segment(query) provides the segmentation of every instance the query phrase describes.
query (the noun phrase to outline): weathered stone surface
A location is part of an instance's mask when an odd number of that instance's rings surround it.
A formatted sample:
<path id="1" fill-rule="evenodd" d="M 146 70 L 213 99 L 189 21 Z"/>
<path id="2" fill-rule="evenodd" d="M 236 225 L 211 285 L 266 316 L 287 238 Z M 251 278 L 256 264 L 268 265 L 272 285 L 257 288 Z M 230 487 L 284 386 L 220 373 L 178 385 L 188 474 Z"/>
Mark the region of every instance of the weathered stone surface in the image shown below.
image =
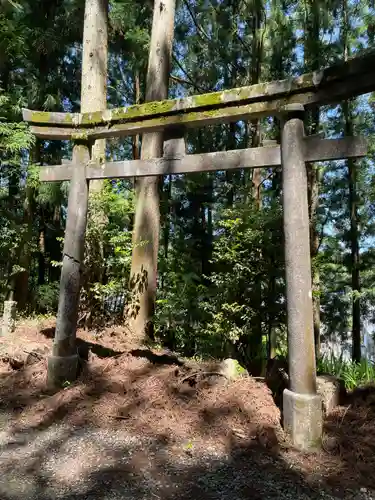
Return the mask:
<path id="1" fill-rule="evenodd" d="M 47 387 L 53 389 L 57 389 L 64 386 L 65 383 L 73 382 L 76 378 L 78 373 L 79 363 L 79 357 L 77 354 L 70 356 L 51 356 L 48 358 L 47 377 Z"/>
<path id="2" fill-rule="evenodd" d="M 77 374 L 78 358 L 76 352 L 76 333 L 82 270 L 84 254 L 84 246 L 88 205 L 88 185 L 85 175 L 85 165 L 90 158 L 88 145 L 76 144 L 73 149 L 74 175 L 69 189 L 68 208 L 63 254 L 63 263 L 61 272 L 59 301 L 52 355 L 47 365 L 48 373 L 47 380 L 50 385 L 60 384 L 60 380 L 65 381 L 74 379 Z M 67 360 L 65 364 L 62 360 L 64 356 Z M 75 373 L 74 378 L 71 379 L 73 373 Z M 61 375 L 57 372 L 61 369 Z"/>
<path id="3" fill-rule="evenodd" d="M 250 86 L 168 100 L 153 101 L 121 108 L 94 112 L 78 113 L 45 112 L 23 109 L 23 119 L 31 123 L 55 125 L 70 127 L 104 125 L 111 129 L 107 124 L 114 124 L 127 120 L 133 120 L 149 119 L 156 116 L 163 118 L 179 112 L 178 118 L 194 112 L 205 114 L 209 119 L 209 112 L 216 108 L 227 106 L 235 110 L 242 104 L 250 107 L 261 103 L 270 116 L 279 111 L 280 104 L 291 98 L 297 98 L 300 104 L 311 106 L 324 102 L 337 102 L 351 96 L 369 92 L 374 89 L 374 78 L 373 65 L 375 56 L 373 50 L 366 54 L 321 70 L 288 79 L 264 83 L 260 83 Z M 277 100 L 278 107 L 269 103 Z"/>
<path id="4" fill-rule="evenodd" d="M 308 202 L 304 142 L 303 105 L 290 105 L 283 108 L 283 119 L 281 135 L 281 152 L 283 176 L 283 212 L 285 243 L 285 255 L 287 306 L 289 388 L 284 390 L 283 397 L 284 429 L 293 446 L 303 450 L 312 450 L 321 447 L 322 425 L 322 407 L 320 395 L 316 395 L 316 367 L 313 324 L 313 311 L 311 285 L 311 270 Z"/>
<path id="5" fill-rule="evenodd" d="M 332 375 L 326 374 L 317 377 L 317 393 L 321 396 L 322 402 L 322 408 L 325 415 L 326 415 L 333 411 L 334 408 L 339 405 L 342 397 L 345 393 L 345 388 L 342 382 L 336 377 Z"/>
<path id="6" fill-rule="evenodd" d="M 283 410 L 284 430 L 287 438 L 291 445 L 302 451 L 315 451 L 321 447 L 322 429 L 322 413 L 321 406 L 322 404 L 320 395 L 300 394 L 285 389 L 283 396 Z"/>
<path id="7" fill-rule="evenodd" d="M 334 408 L 340 404 L 346 393 L 344 384 L 335 376 L 328 374 L 317 376 L 317 394 L 320 395 L 322 402 L 322 410 L 325 416 L 326 415 L 333 411 Z M 289 389 L 289 377 L 287 372 L 288 368 L 286 363 L 282 360 L 275 359 L 269 361 L 269 365 L 266 376 L 266 381 L 272 392 L 278 406 L 282 407 L 282 395 L 285 389 Z"/>
<path id="8" fill-rule="evenodd" d="M 16 319 L 17 305 L 17 301 L 4 301 L 3 323 L 1 332 L 3 336 L 7 336 L 15 331 L 15 327 Z"/>
<path id="9" fill-rule="evenodd" d="M 275 167 L 281 164 L 280 146 L 274 144 L 262 147 L 242 149 L 220 152 L 184 155 L 184 139 L 177 139 L 177 144 L 172 140 L 164 142 L 164 157 L 146 160 L 130 160 L 107 162 L 100 165 L 93 161 L 89 162 L 86 168 L 86 179 L 124 178 L 160 175 L 165 175 L 244 168 Z M 304 137 L 305 149 L 305 160 L 311 162 L 365 156 L 368 150 L 365 138 L 359 137 L 349 137 L 333 139 L 322 139 L 315 137 Z M 74 164 L 63 164 L 54 166 L 44 166 L 40 168 L 40 180 L 50 182 L 66 180 L 71 180 L 74 168 Z"/>
<path id="10" fill-rule="evenodd" d="M 221 362 L 218 371 L 228 379 L 230 380 L 234 380 L 242 376 L 247 376 L 248 374 L 247 370 L 243 367 L 242 367 L 238 361 L 232 358 L 227 358 Z"/>
<path id="11" fill-rule="evenodd" d="M 285 106 L 281 135 L 281 148 L 283 183 L 283 210 L 285 245 L 285 264 L 287 305 L 288 355 L 290 389 L 296 393 L 307 394 L 316 394 L 316 369 L 313 326 L 313 310 L 311 286 L 311 269 L 307 179 L 304 149 L 304 126 L 303 122 L 304 110 L 303 106 Z"/>

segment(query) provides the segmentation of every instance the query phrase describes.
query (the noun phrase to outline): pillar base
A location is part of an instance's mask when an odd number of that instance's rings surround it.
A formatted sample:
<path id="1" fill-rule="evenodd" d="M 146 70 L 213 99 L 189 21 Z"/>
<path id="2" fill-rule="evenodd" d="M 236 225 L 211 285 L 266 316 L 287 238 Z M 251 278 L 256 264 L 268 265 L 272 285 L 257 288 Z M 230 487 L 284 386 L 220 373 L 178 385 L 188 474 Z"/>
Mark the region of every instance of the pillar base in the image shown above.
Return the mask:
<path id="1" fill-rule="evenodd" d="M 65 357 L 55 356 L 51 356 L 48 358 L 47 371 L 47 387 L 52 389 L 57 388 L 63 387 L 66 382 L 72 382 L 76 380 L 78 372 L 79 357 L 77 354 L 70 356 Z"/>
<path id="2" fill-rule="evenodd" d="M 302 451 L 313 451 L 317 450 L 321 447 L 322 431 L 322 404 L 320 395 L 299 394 L 285 389 L 283 395 L 283 410 L 284 430 L 288 439 L 294 447 Z"/>

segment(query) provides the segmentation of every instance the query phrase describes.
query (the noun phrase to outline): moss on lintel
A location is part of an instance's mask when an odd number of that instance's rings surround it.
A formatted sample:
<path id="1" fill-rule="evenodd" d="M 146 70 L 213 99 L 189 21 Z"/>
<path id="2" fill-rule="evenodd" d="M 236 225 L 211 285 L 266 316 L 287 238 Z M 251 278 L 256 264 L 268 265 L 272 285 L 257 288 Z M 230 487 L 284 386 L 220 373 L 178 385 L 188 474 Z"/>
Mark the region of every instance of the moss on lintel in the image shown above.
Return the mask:
<path id="1" fill-rule="evenodd" d="M 103 138 L 118 137 L 143 133 L 159 131 L 169 127 L 176 127 L 181 126 L 191 128 L 204 126 L 217 123 L 238 121 L 243 119 L 247 120 L 264 116 L 277 115 L 282 108 L 287 104 L 298 103 L 306 105 L 314 101 L 314 92 L 300 94 L 294 94 L 277 99 L 226 107 L 201 110 L 188 110 L 173 114 L 168 114 L 164 116 L 148 117 L 142 120 L 132 121 L 110 125 L 82 128 L 68 128 L 54 127 L 32 126 L 32 132 L 38 137 L 62 140 L 77 140 L 84 141 Z"/>
<path id="2" fill-rule="evenodd" d="M 316 91 L 324 86 L 328 88 L 331 83 L 338 80 L 345 82 L 346 78 L 360 77 L 365 80 L 369 71 L 373 77 L 372 69 L 375 58 L 375 52 L 371 51 L 363 57 L 354 58 L 346 62 L 315 72 L 302 75 L 298 77 L 266 83 L 260 83 L 255 85 L 182 98 L 152 102 L 109 110 L 81 114 L 63 113 L 53 113 L 25 110 L 24 120 L 35 123 L 60 124 L 75 126 L 83 125 L 90 126 L 119 123 L 130 120 L 139 120 L 144 118 L 194 110 L 211 108 L 217 106 L 225 107 L 229 105 L 234 106 L 259 102 L 269 99 L 273 100 L 294 94 L 299 95 Z"/>
<path id="3" fill-rule="evenodd" d="M 84 141 L 88 141 L 91 134 L 89 129 L 87 130 L 77 130 L 72 133 L 71 138 L 73 140 L 79 142 Z"/>
<path id="4" fill-rule="evenodd" d="M 36 123 L 49 123 L 50 117 L 51 117 L 51 113 L 47 112 L 37 111 L 32 111 L 32 113 L 31 122 Z"/>
<path id="5" fill-rule="evenodd" d="M 227 122 L 245 119 L 250 119 L 253 117 L 268 116 L 273 114 L 277 115 L 285 105 L 295 103 L 308 104 L 313 97 L 314 93 L 307 93 L 303 94 L 297 94 L 282 98 L 269 101 L 258 102 L 237 106 L 209 109 L 196 111 L 191 109 L 177 114 L 154 117 L 137 121 L 114 124 L 108 128 L 96 127 L 92 132 L 95 138 L 99 138 L 101 134 L 107 137 L 112 134 L 115 136 L 148 132 L 154 129 L 155 131 L 168 127 L 185 126 L 190 127 L 207 125 L 221 121 Z"/>

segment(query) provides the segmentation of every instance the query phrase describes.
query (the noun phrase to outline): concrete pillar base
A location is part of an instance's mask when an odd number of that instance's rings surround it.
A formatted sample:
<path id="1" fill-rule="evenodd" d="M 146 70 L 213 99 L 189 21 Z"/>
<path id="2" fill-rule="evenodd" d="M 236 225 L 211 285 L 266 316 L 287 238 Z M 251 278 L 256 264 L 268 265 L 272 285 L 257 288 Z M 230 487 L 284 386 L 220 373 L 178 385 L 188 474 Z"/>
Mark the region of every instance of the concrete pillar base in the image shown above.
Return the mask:
<path id="1" fill-rule="evenodd" d="M 6 337 L 7 336 L 15 331 L 16 316 L 17 310 L 17 301 L 4 301 L 3 323 L 1 332 L 2 336 Z"/>
<path id="2" fill-rule="evenodd" d="M 68 382 L 72 382 L 76 380 L 78 371 L 79 358 L 77 354 L 75 355 L 63 357 L 59 356 L 51 356 L 48 358 L 47 371 L 47 387 L 52 389 L 57 388 L 63 387 L 64 383 Z"/>
<path id="3" fill-rule="evenodd" d="M 320 395 L 299 394 L 285 389 L 283 395 L 284 430 L 288 439 L 294 447 L 302 451 L 313 451 L 317 450 L 321 447 L 322 431 L 322 403 Z"/>

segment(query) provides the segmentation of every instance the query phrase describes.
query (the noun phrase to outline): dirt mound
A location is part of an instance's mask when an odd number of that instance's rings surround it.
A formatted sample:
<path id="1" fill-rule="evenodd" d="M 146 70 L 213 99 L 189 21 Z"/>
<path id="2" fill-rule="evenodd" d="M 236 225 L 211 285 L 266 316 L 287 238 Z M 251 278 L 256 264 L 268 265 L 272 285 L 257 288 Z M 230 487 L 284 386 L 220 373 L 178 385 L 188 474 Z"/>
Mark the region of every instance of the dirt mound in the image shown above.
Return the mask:
<path id="1" fill-rule="evenodd" d="M 12 373 L 7 370 L 0 379 L 1 406 L 13 409 L 15 416 L 15 426 L 45 426 L 58 420 L 77 425 L 93 425 L 103 427 L 126 426 L 127 431 L 160 437 L 172 443 L 185 442 L 198 447 L 214 443 L 216 447 L 232 446 L 233 441 L 245 442 L 256 439 L 269 448 L 277 447 L 277 435 L 283 434 L 280 427 L 280 414 L 266 385 L 249 377 L 242 377 L 234 381 L 229 381 L 217 371 L 217 363 L 187 363 L 169 352 L 135 348 L 120 331 L 109 329 L 95 339 L 82 329 L 78 333 L 79 350 L 88 361 L 78 381 L 55 394 L 48 394 L 45 389 L 46 359 Z M 33 334 L 21 324 L 17 336 L 34 343 L 38 341 L 51 346 L 53 334 L 53 324 L 35 327 Z"/>
<path id="2" fill-rule="evenodd" d="M 375 491 L 375 482 L 373 472 L 375 464 L 375 386 L 358 390 L 349 395 L 345 406 L 337 406 L 324 420 L 322 451 L 307 455 L 289 449 L 283 451 L 284 458 L 294 470 L 301 472 L 308 479 L 310 483 L 327 484 L 335 489 L 336 493 L 344 498 L 348 498 L 348 490 L 358 490 L 360 485 L 363 491 Z M 371 493 L 368 498 L 373 497 L 373 493 Z"/>
<path id="3" fill-rule="evenodd" d="M 280 432 L 280 415 L 266 386 L 250 378 L 245 378 L 226 383 L 203 380 L 193 386 L 186 382 L 188 369 L 176 366 L 156 365 L 147 359 L 125 354 L 113 359 L 101 359 L 95 356 L 91 357 L 90 364 L 77 382 L 54 395 L 48 395 L 43 391 L 46 366 L 44 361 L 9 376 L 0 386 L 1 396 L 20 411 L 16 419 L 16 425 L 30 424 L 34 426 L 47 425 L 52 421 L 61 420 L 78 425 L 87 424 L 103 427 L 126 426 L 127 431 L 153 436 L 157 435 L 171 442 L 181 442 L 194 443 L 198 446 L 211 441 L 217 446 L 227 447 L 232 445 L 233 439 L 247 440 L 258 439 L 267 447 L 277 447 L 276 435 Z"/>
<path id="4" fill-rule="evenodd" d="M 347 477 L 357 481 L 359 477 L 363 477 L 368 487 L 374 487 L 373 471 L 375 467 L 375 387 L 371 386 L 362 389 L 358 389 L 349 395 L 347 405 L 340 407 L 327 419 L 325 424 L 326 440 L 324 444 L 326 451 L 332 455 L 340 458 L 345 465 Z"/>
<path id="5" fill-rule="evenodd" d="M 310 455 L 301 454 L 285 447 L 280 422 L 280 413 L 266 384 L 247 376 L 231 381 L 217 373 L 217 363 L 195 363 L 180 359 L 173 353 L 134 346 L 121 329 L 110 328 L 96 336 L 82 330 L 78 331 L 80 353 L 88 360 L 78 381 L 53 395 L 45 391 L 46 359 L 15 371 L 6 363 L 0 363 L 0 408 L 12 413 L 13 430 L 47 427 L 59 421 L 76 426 L 125 429 L 129 433 L 160 439 L 171 454 L 182 445 L 188 454 L 210 449 L 218 453 L 238 448 L 244 449 L 253 444 L 260 444 L 277 454 L 288 466 L 314 484 L 329 484 L 340 490 L 360 485 L 369 489 L 375 489 L 375 481 L 372 474 L 375 464 L 375 387 L 365 388 L 350 395 L 344 406 L 338 406 L 324 421 L 323 451 Z M 17 330 L 19 342 L 39 344 L 44 348 L 52 348 L 53 324 L 47 327 L 21 325 Z"/>

